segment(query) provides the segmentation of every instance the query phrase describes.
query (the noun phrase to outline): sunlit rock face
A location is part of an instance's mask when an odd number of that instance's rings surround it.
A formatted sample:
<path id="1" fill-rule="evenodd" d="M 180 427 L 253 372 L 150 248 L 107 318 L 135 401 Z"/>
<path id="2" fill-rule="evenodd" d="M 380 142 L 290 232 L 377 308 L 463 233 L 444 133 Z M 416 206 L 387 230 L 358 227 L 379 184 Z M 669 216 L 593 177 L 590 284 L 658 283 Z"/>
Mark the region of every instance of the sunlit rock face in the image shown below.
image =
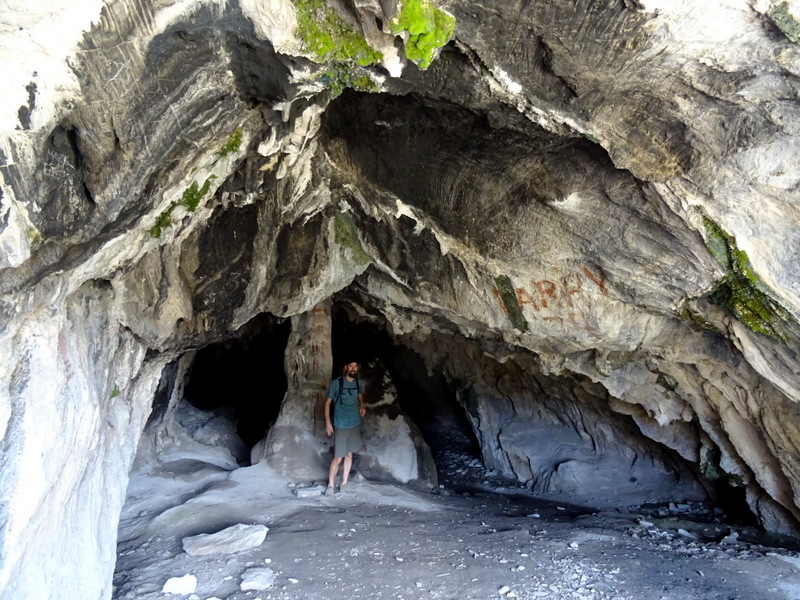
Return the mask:
<path id="1" fill-rule="evenodd" d="M 400 2 L 330 3 L 345 24 L 383 54 L 364 69 L 354 60 L 315 55 L 303 16 L 289 0 L 173 3 L 120 0 L 103 3 L 7 3 L 2 11 L 5 89 L 0 107 L 0 304 L 1 392 L 0 588 L 3 598 L 109 597 L 118 517 L 128 474 L 145 424 L 176 410 L 194 349 L 229 338 L 259 313 L 301 321 L 321 302 L 340 302 L 354 321 L 369 322 L 421 356 L 429 372 L 443 374 L 469 415 L 486 463 L 544 493 L 571 495 L 590 476 L 599 480 L 598 503 L 702 497 L 724 483 L 743 490 L 751 510 L 768 529 L 797 534 L 800 512 L 798 319 L 800 315 L 798 180 L 798 21 L 788 3 L 679 1 L 441 3 L 456 22 L 453 39 L 424 71 L 406 33 L 392 32 Z M 302 354 L 324 362 L 285 369 L 302 376 L 286 396 L 279 422 L 315 439 L 314 392 L 330 375 L 330 352 Z M 290 398 L 303 396 L 302 420 Z"/>

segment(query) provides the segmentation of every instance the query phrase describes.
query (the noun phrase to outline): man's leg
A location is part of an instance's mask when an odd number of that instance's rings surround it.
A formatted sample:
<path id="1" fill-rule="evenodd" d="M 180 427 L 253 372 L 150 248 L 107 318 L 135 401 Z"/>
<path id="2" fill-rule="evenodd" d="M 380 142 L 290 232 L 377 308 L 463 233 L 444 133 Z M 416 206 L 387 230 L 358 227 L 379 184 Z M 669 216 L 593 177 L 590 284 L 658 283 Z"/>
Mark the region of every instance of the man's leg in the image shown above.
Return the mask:
<path id="1" fill-rule="evenodd" d="M 353 452 L 348 452 L 344 458 L 344 464 L 342 482 L 342 486 L 345 486 L 347 484 L 353 460 Z"/>
<path id="2" fill-rule="evenodd" d="M 331 463 L 329 468 L 329 472 L 328 487 L 334 487 L 335 478 L 338 472 L 339 466 L 342 460 L 342 457 L 334 457 Z"/>

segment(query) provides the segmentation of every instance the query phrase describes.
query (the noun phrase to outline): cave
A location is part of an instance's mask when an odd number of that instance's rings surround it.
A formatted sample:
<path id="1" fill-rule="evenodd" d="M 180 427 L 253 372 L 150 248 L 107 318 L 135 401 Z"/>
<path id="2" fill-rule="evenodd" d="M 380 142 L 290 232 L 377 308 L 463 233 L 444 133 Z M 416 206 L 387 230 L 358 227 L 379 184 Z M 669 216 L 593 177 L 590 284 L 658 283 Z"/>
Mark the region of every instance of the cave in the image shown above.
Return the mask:
<path id="1" fill-rule="evenodd" d="M 230 418 L 236 423 L 238 435 L 250 450 L 262 438 L 278 416 L 280 405 L 287 388 L 286 377 L 283 367 L 284 352 L 289 332 L 289 322 L 280 322 L 269 315 L 259 315 L 246 324 L 235 338 L 209 345 L 197 351 L 188 374 L 184 394 L 185 401 L 197 409 L 210 411 L 226 408 L 231 410 Z"/>
<path id="2" fill-rule="evenodd" d="M 800 533 L 800 219 L 798 11 L 793 2 L 619 0 L 480 3 L 463 0 L 238 0 L 234 2 L 105 0 L 94 3 L 19 4 L 0 9 L 5 80 L 0 141 L 0 480 L 0 597 L 18 599 L 134 597 L 149 573 L 132 564 L 145 542 L 177 566 L 184 559 L 178 538 L 209 533 L 208 526 L 253 525 L 252 505 L 283 494 L 301 506 L 327 477 L 331 454 L 324 418 L 325 392 L 345 361 L 358 360 L 369 391 L 355 471 L 364 496 L 443 503 L 456 512 L 466 498 L 517 516 L 566 512 L 622 515 L 642 507 L 711 506 L 761 533 L 795 539 Z M 491 527 L 466 508 L 481 535 L 505 534 L 512 544 L 522 521 Z M 273 535 L 306 534 L 314 528 L 275 519 Z M 397 505 L 371 513 L 390 534 Z M 247 501 L 225 502 L 231 513 L 212 503 L 236 488 Z M 335 536 L 311 509 L 302 517 Z M 510 507 L 511 495 L 545 505 Z M 485 481 L 508 494 L 487 500 Z M 732 530 L 715 532 L 717 540 L 736 541 Z M 246 590 L 225 583 L 230 600 Z"/>

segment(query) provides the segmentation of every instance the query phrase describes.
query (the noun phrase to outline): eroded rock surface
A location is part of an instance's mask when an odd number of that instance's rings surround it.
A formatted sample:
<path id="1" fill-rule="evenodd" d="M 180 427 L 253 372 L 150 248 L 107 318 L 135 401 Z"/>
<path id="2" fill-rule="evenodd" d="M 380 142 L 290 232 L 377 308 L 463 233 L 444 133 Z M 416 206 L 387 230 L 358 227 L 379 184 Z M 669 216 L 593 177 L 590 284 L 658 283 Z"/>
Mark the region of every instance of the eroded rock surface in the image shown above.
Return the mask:
<path id="1" fill-rule="evenodd" d="M 439 5 L 455 18 L 455 33 L 438 56 L 416 57 L 411 36 L 392 27 L 401 2 L 330 3 L 329 10 L 362 41 L 360 56 L 320 56 L 308 28 L 307 3 L 110 0 L 105 3 L 9 3 L 0 15 L 8 88 L 0 105 L 0 423 L 2 503 L 0 507 L 0 593 L 3 598 L 109 597 L 118 518 L 130 468 L 146 424 L 171 420 L 195 349 L 229 338 L 260 312 L 298 322 L 321 302 L 341 305 L 351 318 L 386 330 L 394 342 L 418 352 L 430 372 L 443 375 L 468 412 L 486 463 L 542 491 L 566 494 L 591 474 L 628 499 L 704 495 L 723 483 L 744 489 L 749 507 L 766 529 L 787 533 L 800 532 L 800 327 L 800 214 L 797 202 L 800 56 L 795 9 L 787 2 L 612 1 L 485 4 L 454 0 Z M 286 357 L 291 400 L 277 426 L 316 440 L 314 392 L 330 377 L 330 364 L 292 366 Z"/>

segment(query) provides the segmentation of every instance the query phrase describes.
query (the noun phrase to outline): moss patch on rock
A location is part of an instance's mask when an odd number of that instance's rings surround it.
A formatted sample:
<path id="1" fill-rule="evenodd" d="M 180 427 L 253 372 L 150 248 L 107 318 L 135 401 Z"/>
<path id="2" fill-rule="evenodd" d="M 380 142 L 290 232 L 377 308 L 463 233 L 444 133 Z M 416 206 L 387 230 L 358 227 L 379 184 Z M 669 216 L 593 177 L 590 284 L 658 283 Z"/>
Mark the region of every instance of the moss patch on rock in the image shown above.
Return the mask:
<path id="1" fill-rule="evenodd" d="M 181 199 L 180 204 L 186 207 L 190 212 L 194 212 L 202 199 L 209 191 L 212 181 L 216 179 L 216 175 L 212 175 L 206 179 L 202 187 L 198 187 L 197 183 L 193 182 L 184 192 Z"/>
<path id="2" fill-rule="evenodd" d="M 338 96 L 348 87 L 360 91 L 379 91 L 379 85 L 374 81 L 365 67 L 379 63 L 383 58 L 382 53 L 371 48 L 366 41 L 361 32 L 355 30 L 341 19 L 334 9 L 326 5 L 323 0 L 293 0 L 297 9 L 298 27 L 297 33 L 302 42 L 303 50 L 313 56 L 318 63 L 330 63 L 327 71 L 318 79 L 329 88 L 334 98 Z"/>
<path id="3" fill-rule="evenodd" d="M 230 154 L 238 151 L 242 143 L 243 133 L 241 128 L 236 128 L 232 134 L 229 137 L 225 144 L 221 149 L 219 153 L 222 158 Z"/>
<path id="4" fill-rule="evenodd" d="M 755 332 L 776 337 L 786 341 L 787 336 L 781 323 L 789 316 L 760 288 L 763 284 L 758 278 L 746 253 L 736 246 L 734 238 L 710 219 L 704 218 L 708 248 L 727 273 L 707 296 L 708 301 L 724 308 L 750 329 Z"/>
<path id="5" fill-rule="evenodd" d="M 334 98 L 338 97 L 347 87 L 361 92 L 376 92 L 380 91 L 380 87 L 369 75 L 364 69 L 347 63 L 336 61 L 330 64 L 326 72 L 321 76 L 320 80 L 330 89 L 331 93 Z"/>
<path id="6" fill-rule="evenodd" d="M 149 231 L 152 238 L 160 238 L 163 230 L 172 224 L 171 215 L 172 211 L 178 206 L 183 206 L 190 212 L 194 212 L 198 207 L 200 202 L 208 192 L 212 182 L 218 177 L 212 174 L 205 181 L 201 187 L 194 181 L 183 193 L 180 201 L 171 203 L 167 209 L 158 216 L 154 225 Z"/>
<path id="7" fill-rule="evenodd" d="M 370 255 L 364 249 L 358 236 L 356 225 L 351 215 L 347 213 L 337 213 L 334 218 L 334 241 L 344 249 L 349 249 L 354 260 L 357 264 L 362 265 L 370 263 L 372 259 Z"/>
<path id="8" fill-rule="evenodd" d="M 792 43 L 800 43 L 800 22 L 790 10 L 789 2 L 783 1 L 771 7 L 767 14 L 775 24 Z"/>
<path id="9" fill-rule="evenodd" d="M 405 45 L 405 52 L 408 59 L 416 62 L 421 69 L 429 67 L 437 51 L 451 40 L 455 29 L 455 18 L 434 6 L 426 0 L 405 0 L 402 4 L 401 11 L 391 20 L 391 30 L 395 35 L 407 30 L 409 38 Z"/>
<path id="10" fill-rule="evenodd" d="M 354 61 L 361 66 L 367 66 L 379 62 L 383 55 L 369 46 L 361 33 L 356 31 L 342 20 L 332 8 L 327 6 L 323 0 L 293 0 L 297 10 L 298 34 L 303 44 L 303 49 L 314 56 L 319 63 L 330 60 L 342 62 Z"/>

